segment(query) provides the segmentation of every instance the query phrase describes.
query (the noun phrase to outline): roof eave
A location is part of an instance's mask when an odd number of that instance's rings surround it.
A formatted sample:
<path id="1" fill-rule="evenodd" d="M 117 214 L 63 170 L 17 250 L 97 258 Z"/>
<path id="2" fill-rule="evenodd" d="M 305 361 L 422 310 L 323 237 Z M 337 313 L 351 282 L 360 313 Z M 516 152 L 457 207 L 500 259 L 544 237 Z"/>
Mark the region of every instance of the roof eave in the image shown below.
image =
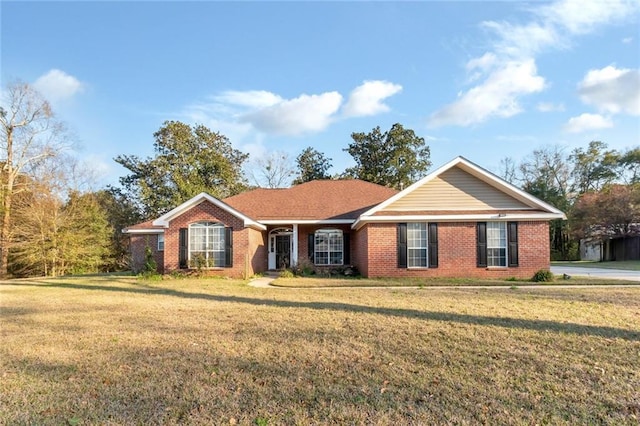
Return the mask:
<path id="1" fill-rule="evenodd" d="M 416 221 L 435 222 L 454 222 L 497 221 L 551 220 L 562 219 L 566 219 L 565 213 L 503 213 L 497 212 L 486 214 L 462 214 L 458 215 L 450 214 L 440 215 L 436 214 L 430 215 L 414 215 L 362 216 L 353 224 L 351 228 L 356 230 L 368 223 L 396 223 Z"/>

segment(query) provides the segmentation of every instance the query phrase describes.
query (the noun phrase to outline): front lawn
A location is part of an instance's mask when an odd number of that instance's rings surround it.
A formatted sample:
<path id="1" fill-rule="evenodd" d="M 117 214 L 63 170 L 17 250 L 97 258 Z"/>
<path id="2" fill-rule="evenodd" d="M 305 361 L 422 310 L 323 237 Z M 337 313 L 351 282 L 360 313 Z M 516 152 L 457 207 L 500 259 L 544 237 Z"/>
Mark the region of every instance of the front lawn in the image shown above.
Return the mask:
<path id="1" fill-rule="evenodd" d="M 640 413 L 640 288 L 574 289 L 544 288 L 448 289 L 342 289 L 334 291 L 253 288 L 236 280 L 195 280 L 141 281 L 131 277 L 95 277 L 20 281 L 0 284 L 1 343 L 0 350 L 0 424 L 451 424 L 638 424 Z"/>
<path id="2" fill-rule="evenodd" d="M 640 271 L 640 260 L 630 260 L 626 261 L 606 261 L 602 262 L 588 261 L 557 261 L 551 262 L 552 267 L 553 266 L 595 268 L 614 269 L 627 270 Z"/>
<path id="3" fill-rule="evenodd" d="M 444 286 L 451 287 L 475 287 L 479 286 L 500 287 L 523 287 L 537 285 L 551 286 L 556 285 L 640 285 L 640 283 L 634 281 L 616 280 L 574 276 L 567 280 L 560 276 L 556 276 L 553 282 L 536 282 L 521 279 L 503 280 L 451 278 L 400 278 L 394 279 L 390 278 L 380 279 L 336 277 L 279 277 L 270 284 L 278 287 L 299 288 L 321 288 L 344 287 L 440 287 Z"/>

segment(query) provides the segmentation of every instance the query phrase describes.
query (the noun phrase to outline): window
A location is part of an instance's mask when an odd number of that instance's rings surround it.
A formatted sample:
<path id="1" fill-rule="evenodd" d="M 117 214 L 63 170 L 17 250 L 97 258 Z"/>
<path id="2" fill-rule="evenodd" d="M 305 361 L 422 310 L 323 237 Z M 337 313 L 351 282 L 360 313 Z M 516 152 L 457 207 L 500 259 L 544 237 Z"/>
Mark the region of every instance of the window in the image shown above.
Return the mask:
<path id="1" fill-rule="evenodd" d="M 399 223 L 397 226 L 397 260 L 398 268 L 438 268 L 438 223 Z"/>
<path id="2" fill-rule="evenodd" d="M 314 241 L 314 263 L 317 265 L 342 265 L 344 256 L 343 249 L 343 232 L 339 230 L 322 229 L 315 232 Z"/>
<path id="3" fill-rule="evenodd" d="M 157 243 L 157 250 L 160 251 L 164 251 L 164 235 L 162 234 L 158 234 Z"/>
<path id="4" fill-rule="evenodd" d="M 414 267 L 427 267 L 427 223 L 407 223 L 407 265 L 409 268 Z"/>
<path id="5" fill-rule="evenodd" d="M 499 266 L 503 267 L 507 266 L 507 231 L 506 222 L 488 222 L 486 226 L 487 254 L 487 266 Z"/>
<path id="6" fill-rule="evenodd" d="M 221 267 L 225 266 L 225 228 L 222 224 L 210 222 L 193 223 L 189 227 L 189 243 L 188 245 L 189 267 Z"/>

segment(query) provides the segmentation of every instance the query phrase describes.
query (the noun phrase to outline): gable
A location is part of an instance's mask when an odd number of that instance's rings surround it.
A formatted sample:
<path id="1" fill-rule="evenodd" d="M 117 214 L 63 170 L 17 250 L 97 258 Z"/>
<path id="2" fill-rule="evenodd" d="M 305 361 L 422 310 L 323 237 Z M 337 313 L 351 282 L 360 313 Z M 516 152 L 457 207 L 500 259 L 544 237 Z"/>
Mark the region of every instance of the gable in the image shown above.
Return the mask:
<path id="1" fill-rule="evenodd" d="M 447 170 L 384 207 L 380 212 L 389 211 L 433 211 L 438 210 L 459 211 L 504 209 L 515 210 L 531 209 L 531 206 L 482 180 L 459 167 L 455 166 Z"/>

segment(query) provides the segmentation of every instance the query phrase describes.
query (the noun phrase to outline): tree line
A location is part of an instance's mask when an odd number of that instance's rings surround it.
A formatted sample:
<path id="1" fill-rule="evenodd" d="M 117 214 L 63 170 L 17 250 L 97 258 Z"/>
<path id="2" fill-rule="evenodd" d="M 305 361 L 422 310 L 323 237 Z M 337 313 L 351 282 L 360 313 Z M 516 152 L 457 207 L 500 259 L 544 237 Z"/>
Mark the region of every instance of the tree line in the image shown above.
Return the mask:
<path id="1" fill-rule="evenodd" d="M 8 85 L 0 112 L 0 181 L 1 185 L 0 200 L 0 276 L 51 276 L 128 269 L 129 259 L 127 240 L 120 231 L 130 225 L 155 218 L 203 191 L 222 199 L 258 186 L 277 187 L 301 184 L 316 179 L 339 179 L 356 178 L 398 189 L 405 188 L 425 175 L 431 165 L 429 148 L 422 137 L 398 123 L 386 131 L 376 127 L 369 132 L 354 132 L 345 151 L 350 154 L 355 164 L 341 172 L 329 174 L 333 160 L 311 146 L 304 149 L 291 161 L 286 153 L 275 152 L 255 159 L 235 148 L 226 136 L 199 124 L 191 125 L 177 121 L 166 121 L 153 135 L 153 156 L 144 158 L 124 153 L 113 159 L 127 170 L 118 185 L 93 190 L 91 173 L 67 153 L 73 139 L 55 116 L 49 103 L 27 83 L 15 82 Z M 592 194 L 607 193 L 616 198 L 624 189 L 636 198 L 638 189 L 640 153 L 637 148 L 624 153 L 608 150 L 603 142 L 592 142 L 587 149 L 576 149 L 567 156 L 560 147 L 538 149 L 517 166 L 511 159 L 502 160 L 503 178 L 568 213 L 570 220 L 553 222 L 550 236 L 555 257 L 574 257 L 577 224 L 600 220 L 593 212 L 604 202 Z M 636 211 L 632 221 L 639 222 Z M 245 173 L 248 164 L 252 173 Z"/>

